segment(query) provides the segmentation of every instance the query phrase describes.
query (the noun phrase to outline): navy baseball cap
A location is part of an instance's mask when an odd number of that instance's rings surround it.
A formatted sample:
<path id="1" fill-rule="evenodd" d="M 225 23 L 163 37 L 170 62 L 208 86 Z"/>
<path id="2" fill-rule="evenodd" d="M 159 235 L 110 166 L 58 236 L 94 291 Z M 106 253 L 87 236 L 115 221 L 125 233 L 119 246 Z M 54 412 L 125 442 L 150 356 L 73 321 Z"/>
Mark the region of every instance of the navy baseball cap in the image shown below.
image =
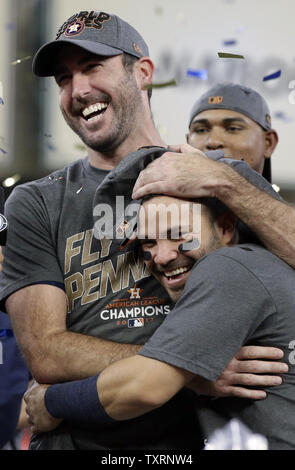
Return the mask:
<path id="1" fill-rule="evenodd" d="M 225 109 L 235 111 L 247 116 L 261 126 L 265 130 L 267 131 L 271 129 L 271 117 L 269 108 L 264 98 L 259 93 L 252 89 L 238 84 L 229 83 L 227 84 L 218 84 L 210 89 L 199 98 L 195 103 L 190 113 L 189 126 L 190 127 L 194 118 L 200 113 L 206 110 L 215 109 Z M 271 163 L 269 158 L 265 160 L 263 175 L 270 183 L 271 181 Z"/>
<path id="2" fill-rule="evenodd" d="M 55 40 L 47 43 L 38 50 L 33 60 L 33 72 L 39 77 L 52 76 L 55 74 L 55 64 L 58 52 L 64 44 L 72 44 L 80 47 L 85 50 L 98 55 L 109 57 L 119 55 L 125 52 L 138 58 L 149 55 L 148 47 L 141 35 L 130 25 L 119 17 L 115 15 L 99 11 L 82 11 L 75 14 L 65 21 L 58 31 Z"/>
<path id="3" fill-rule="evenodd" d="M 102 238 L 100 231 L 100 225 L 96 223 L 101 217 L 101 207 L 110 206 L 108 207 L 116 208 L 115 217 L 109 217 L 105 226 L 103 237 L 108 239 L 112 239 L 111 252 L 116 252 L 125 250 L 130 248 L 132 241 L 132 248 L 136 247 L 138 241 L 134 237 L 134 233 L 138 220 L 138 215 L 141 204 L 144 199 L 132 200 L 133 188 L 140 172 L 145 169 L 147 165 L 167 152 L 172 150 L 162 147 L 143 147 L 136 151 L 129 154 L 112 170 L 108 174 L 103 181 L 98 187 L 93 199 L 94 231 L 94 237 L 98 239 Z M 278 193 L 274 190 L 270 183 L 254 170 L 244 161 L 225 158 L 222 150 L 204 152 L 206 156 L 211 159 L 229 165 L 242 176 L 259 189 L 266 192 L 276 199 L 281 201 L 282 199 Z M 217 215 L 221 214 L 229 209 L 218 199 L 216 198 L 202 197 L 195 201 L 205 205 L 211 209 Z M 249 228 L 243 222 L 238 221 L 238 229 L 241 240 L 256 240 Z M 117 204 L 117 196 L 124 196 L 123 204 Z"/>

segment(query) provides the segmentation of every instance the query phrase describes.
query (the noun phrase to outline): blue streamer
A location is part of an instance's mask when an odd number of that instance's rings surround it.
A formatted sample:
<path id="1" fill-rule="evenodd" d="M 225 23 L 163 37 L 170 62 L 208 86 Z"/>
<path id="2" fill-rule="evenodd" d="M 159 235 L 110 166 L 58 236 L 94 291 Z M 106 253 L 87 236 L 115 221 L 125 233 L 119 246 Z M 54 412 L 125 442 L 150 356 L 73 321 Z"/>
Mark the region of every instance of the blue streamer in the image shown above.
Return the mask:
<path id="1" fill-rule="evenodd" d="M 272 74 L 268 75 L 263 78 L 263 81 L 266 81 L 278 78 L 281 76 L 281 70 L 278 70 L 278 71 Z"/>
<path id="2" fill-rule="evenodd" d="M 208 78 L 208 71 L 206 69 L 202 69 L 198 70 L 188 69 L 187 71 L 187 75 L 196 77 L 201 79 L 202 80 L 207 80 Z"/>

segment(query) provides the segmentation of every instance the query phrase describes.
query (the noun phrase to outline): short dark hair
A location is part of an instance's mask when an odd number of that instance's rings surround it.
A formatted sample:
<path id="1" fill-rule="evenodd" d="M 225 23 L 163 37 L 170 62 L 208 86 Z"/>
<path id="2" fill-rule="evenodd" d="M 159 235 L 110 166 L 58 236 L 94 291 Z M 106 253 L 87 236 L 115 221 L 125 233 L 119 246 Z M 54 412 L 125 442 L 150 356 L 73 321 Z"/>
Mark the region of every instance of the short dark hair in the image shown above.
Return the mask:
<path id="1" fill-rule="evenodd" d="M 125 52 L 123 52 L 122 57 L 122 62 L 124 67 L 127 72 L 131 72 L 133 69 L 135 62 L 137 62 L 139 59 L 136 57 L 132 55 Z M 149 102 L 150 102 L 152 94 L 152 88 L 149 88 L 148 90 L 148 94 Z"/>

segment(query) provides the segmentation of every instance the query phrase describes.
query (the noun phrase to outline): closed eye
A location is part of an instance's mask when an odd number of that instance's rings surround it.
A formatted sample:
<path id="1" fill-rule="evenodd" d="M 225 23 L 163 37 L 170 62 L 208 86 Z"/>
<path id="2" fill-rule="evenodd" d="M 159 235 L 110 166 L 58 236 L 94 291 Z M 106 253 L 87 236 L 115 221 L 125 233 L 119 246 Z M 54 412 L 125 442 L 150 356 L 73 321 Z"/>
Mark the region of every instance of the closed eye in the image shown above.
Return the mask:
<path id="1" fill-rule="evenodd" d="M 71 78 L 71 74 L 67 73 L 63 74 L 57 75 L 55 77 L 55 80 L 58 86 L 60 86 L 66 82 L 66 80 L 70 79 Z"/>
<path id="2" fill-rule="evenodd" d="M 102 64 L 100 63 L 94 62 L 96 63 L 88 63 L 85 67 L 84 71 L 87 73 L 89 71 L 93 71 L 94 69 L 98 69 L 102 67 Z"/>
<path id="3" fill-rule="evenodd" d="M 234 126 L 230 126 L 226 128 L 227 131 L 232 132 L 237 132 L 243 130 L 243 127 L 239 126 L 236 126 L 232 125 Z"/>
<path id="4" fill-rule="evenodd" d="M 144 249 L 149 249 L 153 247 L 154 245 L 155 247 L 156 242 L 157 241 L 153 240 L 143 239 L 145 240 L 140 240 L 141 246 L 144 252 Z"/>
<path id="5" fill-rule="evenodd" d="M 206 127 L 196 127 L 198 128 L 193 128 L 192 131 L 193 133 L 200 134 L 205 134 L 203 133 L 208 132 L 208 128 Z"/>

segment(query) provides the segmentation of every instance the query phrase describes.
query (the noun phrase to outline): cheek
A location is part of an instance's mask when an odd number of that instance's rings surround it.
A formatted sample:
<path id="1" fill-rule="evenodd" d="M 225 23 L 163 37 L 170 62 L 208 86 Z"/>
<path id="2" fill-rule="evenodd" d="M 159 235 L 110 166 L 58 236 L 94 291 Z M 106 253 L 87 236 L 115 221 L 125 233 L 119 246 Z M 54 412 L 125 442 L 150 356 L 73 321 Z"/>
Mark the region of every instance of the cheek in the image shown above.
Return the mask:
<path id="1" fill-rule="evenodd" d="M 228 143 L 227 147 L 232 150 L 238 152 L 242 153 L 242 155 L 250 155 L 259 152 L 261 145 L 261 139 L 260 139 L 256 136 L 257 135 L 252 133 L 248 133 L 241 136 L 231 137 L 227 139 Z"/>
<path id="2" fill-rule="evenodd" d="M 194 133 L 193 133 L 189 135 L 188 142 L 190 145 L 202 151 L 203 150 L 205 149 L 206 142 L 205 137 Z"/>
<path id="3" fill-rule="evenodd" d="M 70 84 L 68 84 L 63 87 L 63 88 L 60 89 L 59 94 L 59 104 L 61 109 L 69 109 L 71 105 L 72 99 L 72 88 Z"/>
<path id="4" fill-rule="evenodd" d="M 243 159 L 252 167 L 256 170 L 258 170 L 260 164 L 263 159 L 264 153 L 263 146 L 261 145 L 261 141 L 252 137 L 247 140 L 240 143 L 232 146 L 231 149 L 229 146 L 230 153 L 235 157 L 233 158 Z"/>

